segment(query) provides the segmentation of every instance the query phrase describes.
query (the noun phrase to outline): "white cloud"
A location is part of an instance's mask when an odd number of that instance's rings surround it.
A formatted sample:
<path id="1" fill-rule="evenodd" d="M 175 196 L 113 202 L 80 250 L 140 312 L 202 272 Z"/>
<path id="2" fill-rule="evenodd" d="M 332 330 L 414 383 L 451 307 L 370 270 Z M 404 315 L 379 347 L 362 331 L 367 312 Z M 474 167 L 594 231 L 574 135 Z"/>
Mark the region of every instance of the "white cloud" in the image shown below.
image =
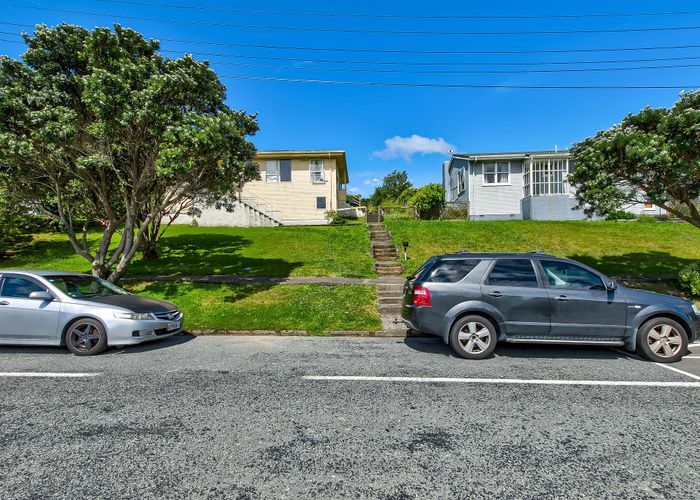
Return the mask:
<path id="1" fill-rule="evenodd" d="M 454 146 L 446 142 L 442 137 L 438 138 L 429 138 L 414 134 L 408 137 L 395 136 L 384 141 L 386 147 L 382 150 L 373 152 L 372 156 L 380 159 L 387 160 L 397 158 L 401 158 L 407 161 L 411 161 L 412 157 L 417 154 L 427 155 L 428 154 L 448 154 L 450 150 L 455 150 Z"/>
<path id="2" fill-rule="evenodd" d="M 348 193 L 354 194 L 358 194 L 362 192 L 361 191 L 359 188 L 353 187 L 351 187 L 347 189 Z"/>
<path id="3" fill-rule="evenodd" d="M 363 182 L 365 185 L 372 186 L 378 186 L 382 184 L 382 182 L 381 180 L 377 178 L 372 178 L 374 179 L 368 179 Z"/>

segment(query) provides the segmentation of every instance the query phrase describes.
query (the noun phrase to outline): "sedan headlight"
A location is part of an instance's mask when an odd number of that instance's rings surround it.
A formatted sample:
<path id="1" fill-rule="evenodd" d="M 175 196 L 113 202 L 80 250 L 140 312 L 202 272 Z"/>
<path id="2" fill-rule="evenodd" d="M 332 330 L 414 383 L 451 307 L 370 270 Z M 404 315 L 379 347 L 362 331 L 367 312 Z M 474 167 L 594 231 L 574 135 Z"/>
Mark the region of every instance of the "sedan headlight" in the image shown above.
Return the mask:
<path id="1" fill-rule="evenodd" d="M 692 307 L 694 311 L 697 316 L 700 316 L 700 308 L 697 303 L 693 303 Z"/>
<path id="2" fill-rule="evenodd" d="M 114 313 L 114 317 L 119 319 L 136 320 L 153 320 L 155 319 L 152 314 L 148 313 Z"/>

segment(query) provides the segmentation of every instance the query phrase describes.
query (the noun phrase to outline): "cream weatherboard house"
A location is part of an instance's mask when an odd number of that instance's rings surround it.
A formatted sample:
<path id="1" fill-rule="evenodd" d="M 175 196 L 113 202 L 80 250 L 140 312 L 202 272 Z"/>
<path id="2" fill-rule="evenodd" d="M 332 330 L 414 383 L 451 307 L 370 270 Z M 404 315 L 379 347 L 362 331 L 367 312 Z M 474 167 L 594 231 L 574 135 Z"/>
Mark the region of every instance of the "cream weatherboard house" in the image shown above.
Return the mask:
<path id="1" fill-rule="evenodd" d="M 328 223 L 326 211 L 341 211 L 351 214 L 356 210 L 347 203 L 346 187 L 349 179 L 345 152 L 340 150 L 280 150 L 278 151 L 259 151 L 254 161 L 260 168 L 260 180 L 246 183 L 238 194 L 238 201 L 233 212 L 214 209 L 203 209 L 201 216 L 194 218 L 199 226 L 236 226 L 243 227 L 289 225 L 319 225 Z"/>

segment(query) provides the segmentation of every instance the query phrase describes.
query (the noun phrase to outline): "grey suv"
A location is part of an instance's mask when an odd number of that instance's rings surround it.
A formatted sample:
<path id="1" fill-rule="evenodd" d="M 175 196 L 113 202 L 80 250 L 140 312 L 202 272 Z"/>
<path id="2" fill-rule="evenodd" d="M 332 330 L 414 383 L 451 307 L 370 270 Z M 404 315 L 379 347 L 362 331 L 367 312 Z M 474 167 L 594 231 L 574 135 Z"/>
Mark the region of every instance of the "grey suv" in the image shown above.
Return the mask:
<path id="1" fill-rule="evenodd" d="M 578 262 L 540 253 L 461 253 L 432 257 L 405 284 L 402 316 L 407 327 L 413 330 L 439 336 L 459 355 L 468 359 L 481 359 L 489 356 L 494 350 L 498 341 L 512 342 L 620 346 L 658 362 L 676 362 L 687 352 L 688 342 L 696 339 L 700 330 L 700 311 L 693 303 L 679 298 L 623 287 L 604 275 Z"/>

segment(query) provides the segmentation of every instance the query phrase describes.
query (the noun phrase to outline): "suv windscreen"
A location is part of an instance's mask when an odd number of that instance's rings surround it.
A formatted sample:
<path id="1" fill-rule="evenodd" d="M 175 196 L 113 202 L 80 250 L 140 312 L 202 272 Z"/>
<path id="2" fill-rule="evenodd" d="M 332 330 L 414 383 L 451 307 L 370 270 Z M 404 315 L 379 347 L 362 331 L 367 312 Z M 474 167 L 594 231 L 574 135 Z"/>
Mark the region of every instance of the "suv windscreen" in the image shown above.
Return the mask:
<path id="1" fill-rule="evenodd" d="M 486 285 L 499 286 L 536 287 L 538 287 L 538 283 L 536 273 L 530 259 L 499 259 L 493 267 L 486 281 Z"/>
<path id="2" fill-rule="evenodd" d="M 438 261 L 422 281 L 437 283 L 457 283 L 463 279 L 477 266 L 480 261 L 473 259 L 467 260 L 448 260 Z"/>

